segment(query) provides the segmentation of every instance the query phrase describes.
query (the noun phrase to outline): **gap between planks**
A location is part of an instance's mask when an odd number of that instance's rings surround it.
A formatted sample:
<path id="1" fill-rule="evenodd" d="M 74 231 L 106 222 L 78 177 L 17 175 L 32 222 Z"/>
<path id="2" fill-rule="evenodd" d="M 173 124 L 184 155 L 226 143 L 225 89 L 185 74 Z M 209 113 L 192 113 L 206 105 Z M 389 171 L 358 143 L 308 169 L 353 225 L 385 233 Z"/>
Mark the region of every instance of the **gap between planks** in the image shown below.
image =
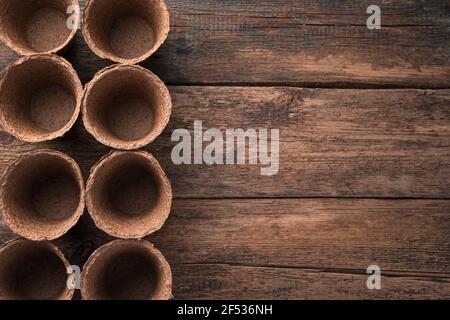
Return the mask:
<path id="1" fill-rule="evenodd" d="M 291 269 L 313 273 L 327 273 L 332 274 L 355 275 L 368 275 L 365 270 L 358 269 L 344 268 L 315 267 L 307 266 L 282 265 L 260 264 L 244 264 L 234 263 L 212 262 L 203 263 L 172 263 L 172 266 L 214 266 L 237 267 L 247 268 L 268 269 Z M 450 282 L 450 273 L 427 272 L 415 271 L 382 270 L 382 277 L 403 278 L 408 278 L 421 279 L 425 281 L 440 282 Z"/>

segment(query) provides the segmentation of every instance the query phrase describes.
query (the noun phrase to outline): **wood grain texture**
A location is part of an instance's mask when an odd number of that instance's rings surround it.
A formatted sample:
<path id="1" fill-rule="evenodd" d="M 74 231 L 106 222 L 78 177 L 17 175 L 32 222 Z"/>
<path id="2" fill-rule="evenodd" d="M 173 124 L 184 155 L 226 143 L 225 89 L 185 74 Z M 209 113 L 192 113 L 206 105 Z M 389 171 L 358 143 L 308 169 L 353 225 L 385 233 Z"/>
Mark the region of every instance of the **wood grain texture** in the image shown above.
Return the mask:
<path id="1" fill-rule="evenodd" d="M 274 268 L 221 265 L 185 265 L 179 266 L 175 265 L 173 269 L 174 273 L 174 293 L 175 299 L 224 299 L 231 300 L 252 298 L 265 300 L 269 297 L 281 300 L 304 299 L 308 300 L 327 299 L 405 299 L 450 299 L 450 279 L 433 279 L 416 276 L 405 276 L 401 274 L 381 275 L 382 290 L 368 290 L 366 286 L 367 274 L 342 274 L 317 270 L 304 270 L 292 268 Z"/>
<path id="2" fill-rule="evenodd" d="M 240 299 L 245 298 L 309 299 L 318 298 L 450 298 L 450 200 L 302 199 L 228 200 L 176 200 L 170 217 L 164 228 L 148 238 L 162 251 L 173 267 L 175 292 L 176 298 Z M 94 228 L 86 214 L 80 223 L 64 237 L 56 241 L 71 262 L 82 265 L 93 249 L 112 239 Z M 373 264 L 379 265 L 383 274 L 381 291 L 366 290 L 366 268 Z M 15 237 L 4 226 L 0 226 L 0 241 L 4 242 Z"/>
<path id="3" fill-rule="evenodd" d="M 155 154 L 170 177 L 176 198 L 309 197 L 403 197 L 448 198 L 450 194 L 450 90 L 425 91 L 419 90 L 345 90 L 277 88 L 207 87 L 170 87 L 174 106 L 171 121 L 165 133 L 146 149 Z M 173 130 L 180 128 L 193 129 L 194 120 L 202 120 L 204 128 L 234 129 L 241 128 L 280 128 L 280 170 L 276 176 L 260 176 L 260 165 L 221 165 L 217 166 L 197 165 L 173 165 L 170 156 L 175 142 L 170 141 Z M 74 157 L 81 166 L 86 178 L 91 166 L 109 151 L 88 135 L 79 123 L 66 137 L 55 141 L 33 145 L 20 142 L 4 133 L 0 133 L 0 171 L 20 153 L 38 148 L 51 148 L 63 151 Z"/>
<path id="4" fill-rule="evenodd" d="M 164 228 L 150 239 L 161 247 L 171 263 L 200 264 L 223 264 L 265 267 L 324 269 L 363 270 L 373 263 L 378 264 L 384 270 L 408 272 L 437 273 L 450 275 L 450 233 L 450 200 L 380 200 L 358 199 L 276 199 L 246 200 L 228 199 L 226 200 L 179 200 L 175 202 L 171 216 Z"/>
<path id="5" fill-rule="evenodd" d="M 450 0 L 413 1 L 405 0 L 378 1 L 382 11 L 382 30 L 369 31 L 365 23 L 369 15 L 365 12 L 372 2 L 365 0 L 328 1 L 266 0 L 236 0 L 228 1 L 166 0 L 171 16 L 171 33 L 162 48 L 143 65 L 155 71 L 164 81 L 174 84 L 264 83 L 321 86 L 387 86 L 425 88 L 448 88 L 450 84 Z M 75 66 L 84 82 L 89 81 L 99 69 L 112 63 L 98 58 L 89 50 L 79 32 L 71 49 L 64 54 Z M 18 57 L 2 45 L 0 51 L 0 68 Z"/>

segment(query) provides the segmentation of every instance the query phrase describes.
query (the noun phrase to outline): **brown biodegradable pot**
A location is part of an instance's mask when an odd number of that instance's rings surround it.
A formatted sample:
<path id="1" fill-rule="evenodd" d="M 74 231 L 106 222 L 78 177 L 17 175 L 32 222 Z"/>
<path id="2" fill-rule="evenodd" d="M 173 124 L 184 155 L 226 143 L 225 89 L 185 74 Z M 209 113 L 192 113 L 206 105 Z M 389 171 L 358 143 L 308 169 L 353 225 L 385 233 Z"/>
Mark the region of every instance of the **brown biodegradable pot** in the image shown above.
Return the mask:
<path id="1" fill-rule="evenodd" d="M 172 197 L 171 187 L 168 179 L 155 158 L 147 152 L 139 151 L 137 152 L 114 152 L 105 157 L 91 169 L 91 173 L 87 183 L 86 192 L 86 202 L 89 212 L 98 228 L 113 236 L 120 238 L 141 238 L 161 228 L 167 219 L 170 212 Z"/>
<path id="2" fill-rule="evenodd" d="M 69 264 L 60 250 L 49 242 L 35 242 L 23 239 L 17 239 L 5 244 L 0 250 L 0 300 L 70 300 L 74 294 L 74 290 L 67 288 L 67 281 L 68 277 L 66 271 Z"/>
<path id="3" fill-rule="evenodd" d="M 29 55 L 39 53 L 55 53 L 61 50 L 67 46 L 75 36 L 77 29 L 68 27 L 67 22 L 70 16 L 67 12 L 68 7 L 72 5 L 79 5 L 78 0 L 28 0 L 24 1 L 10 0 L 0 0 L 0 40 L 13 50 L 22 55 Z"/>
<path id="4" fill-rule="evenodd" d="M 53 240 L 65 234 L 70 228 L 76 224 L 84 209 L 84 183 L 80 169 L 73 159 L 62 153 L 50 150 L 37 150 L 22 155 L 8 167 L 5 173 L 0 190 L 0 211 L 4 221 L 12 231 L 30 240 Z"/>
<path id="5" fill-rule="evenodd" d="M 81 281 L 81 294 L 83 299 L 88 300 L 166 300 L 172 298 L 172 276 L 170 266 L 160 251 L 155 248 L 152 244 L 144 240 L 116 240 L 97 249 L 90 257 L 84 266 Z"/>
<path id="6" fill-rule="evenodd" d="M 169 91 L 162 81 L 155 75 L 146 69 L 139 66 L 123 65 L 116 65 L 104 69 L 95 75 L 92 81 L 86 85 L 82 103 L 83 122 L 86 128 L 98 141 L 112 148 L 128 150 L 137 149 L 154 141 L 162 132 L 168 123 L 171 112 L 171 100 Z"/>
<path id="7" fill-rule="evenodd" d="M 166 6 L 164 0 L 90 0 L 85 9 L 83 19 L 83 34 L 86 41 L 90 48 L 99 56 L 119 63 L 132 64 L 138 63 L 148 58 L 160 47 L 167 37 L 170 27 L 169 14 Z"/>
<path id="8" fill-rule="evenodd" d="M 66 60 L 55 55 L 35 55 L 21 58 L 7 68 L 0 79 L 0 121 L 6 131 L 17 138 L 27 142 L 39 142 L 54 139 L 63 135 L 72 127 L 79 115 L 83 88 L 76 72 Z"/>

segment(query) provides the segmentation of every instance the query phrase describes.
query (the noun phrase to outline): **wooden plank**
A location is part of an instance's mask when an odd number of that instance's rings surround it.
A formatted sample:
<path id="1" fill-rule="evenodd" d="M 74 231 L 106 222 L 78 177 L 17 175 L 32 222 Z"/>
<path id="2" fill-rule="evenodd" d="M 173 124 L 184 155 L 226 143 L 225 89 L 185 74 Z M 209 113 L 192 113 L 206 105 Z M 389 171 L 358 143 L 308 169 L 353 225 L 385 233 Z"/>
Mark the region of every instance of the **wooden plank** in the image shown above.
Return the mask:
<path id="1" fill-rule="evenodd" d="M 383 28 L 379 31 L 369 31 L 366 25 L 367 16 L 366 11 L 371 1 L 298 1 L 294 0 L 266 1 L 193 1 L 169 1 L 174 27 L 170 39 L 159 53 L 145 65 L 155 70 L 170 82 L 186 83 L 263 82 L 277 83 L 342 85 L 357 84 L 418 86 L 423 87 L 444 86 L 448 87 L 450 78 L 449 53 L 450 20 L 448 10 L 449 1 L 427 1 L 428 5 L 411 1 L 380 1 L 383 14 Z"/>
<path id="2" fill-rule="evenodd" d="M 294 0 L 274 0 L 270 1 L 252 0 L 247 1 L 239 0 L 230 0 L 224 5 L 223 1 L 209 0 L 198 1 L 194 0 L 165 0 L 171 11 L 173 20 L 177 22 L 184 17 L 195 16 L 212 16 L 221 15 L 226 16 L 230 19 L 237 19 L 241 17 L 254 18 L 263 18 L 292 20 L 306 24 L 323 25 L 340 25 L 344 23 L 354 25 L 366 25 L 366 21 L 369 16 L 366 12 L 368 7 L 374 3 L 367 0 L 327 0 L 323 1 L 311 0 L 298 1 Z M 450 21 L 449 11 L 450 7 L 450 1 L 444 0 L 411 1 L 397 0 L 381 0 L 376 3 L 380 8 L 383 15 L 383 25 L 390 26 L 425 26 L 436 25 L 447 26 Z M 178 22 L 173 24 L 179 26 Z"/>
<path id="3" fill-rule="evenodd" d="M 215 200 L 199 201 L 189 200 L 177 201 L 167 225 L 159 234 L 151 238 L 165 253 L 169 260 L 173 262 L 175 298 L 182 299 L 291 299 L 448 299 L 450 295 L 450 284 L 448 263 L 449 253 L 450 201 L 394 200 L 301 200 L 287 199 L 283 200 Z M 382 290 L 368 290 L 366 268 L 371 264 L 378 264 L 382 269 Z"/>
<path id="4" fill-rule="evenodd" d="M 436 273 L 450 275 L 450 233 L 450 200 L 378 200 L 356 199 L 272 199 L 244 200 L 231 199 L 227 200 L 176 200 L 170 218 L 162 230 L 150 239 L 161 248 L 171 263 L 178 264 L 224 264 L 260 267 L 282 267 L 286 268 L 364 270 L 371 264 L 377 264 L 385 271 Z"/>
<path id="5" fill-rule="evenodd" d="M 449 0 L 413 1 L 378 1 L 382 11 L 382 30 L 369 31 L 365 23 L 368 17 L 366 11 L 371 2 L 366 0 L 353 1 L 241 0 L 226 1 L 168 0 L 172 29 L 168 39 L 159 52 L 143 64 L 153 70 L 167 82 L 175 84 L 252 83 L 263 83 L 324 86 L 387 86 L 431 88 L 448 88 L 450 77 L 450 35 Z M 79 71 L 81 79 L 86 82 L 101 68 L 111 64 L 96 57 L 88 48 L 79 32 L 73 47 L 65 55 Z M 8 49 L 0 46 L 0 68 L 18 57 Z"/>
<path id="6" fill-rule="evenodd" d="M 175 295 L 178 299 L 189 298 L 235 299 L 246 298 L 260 299 L 264 298 L 291 299 L 334 298 L 448 298 L 450 294 L 450 206 L 450 200 L 303 199 L 251 200 L 175 200 L 172 212 L 165 226 L 154 235 L 148 237 L 164 254 L 173 267 Z M 96 229 L 86 214 L 80 223 L 65 236 L 55 242 L 64 250 L 71 263 L 82 265 L 94 248 L 112 239 Z M 382 291 L 371 291 L 366 289 L 366 268 L 373 264 L 379 265 L 382 273 Z M 16 237 L 0 224 L 0 243 Z"/>
<path id="7" fill-rule="evenodd" d="M 448 279 L 433 279 L 401 275 L 381 275 L 382 290 L 367 290 L 366 283 L 368 275 L 330 273 L 317 270 L 304 270 L 293 268 L 282 269 L 278 268 L 259 268 L 239 266 L 217 265 L 188 265 L 186 266 L 174 266 L 174 293 L 175 299 L 224 299 L 230 300 L 243 299 L 310 299 L 398 299 L 402 300 L 411 299 L 450 299 L 450 283 Z"/>
<path id="8" fill-rule="evenodd" d="M 450 194 L 450 90 L 423 91 L 419 90 L 344 90 L 281 88 L 207 87 L 170 87 L 174 106 L 169 127 L 157 141 L 146 149 L 155 154 L 170 177 L 176 198 L 315 197 L 403 197 L 448 198 Z M 259 165 L 184 165 L 178 166 L 171 163 L 171 152 L 176 143 L 170 141 L 173 130 L 180 128 L 193 129 L 194 120 L 203 120 L 203 128 L 233 129 L 266 128 L 280 130 L 280 166 L 278 174 L 273 176 L 261 176 Z M 91 166 L 109 151 L 88 135 L 79 123 L 66 137 L 51 142 L 32 145 L 20 142 L 4 133 L 0 133 L 0 171 L 20 153 L 38 148 L 51 148 L 66 152 L 79 162 L 86 177 Z"/>

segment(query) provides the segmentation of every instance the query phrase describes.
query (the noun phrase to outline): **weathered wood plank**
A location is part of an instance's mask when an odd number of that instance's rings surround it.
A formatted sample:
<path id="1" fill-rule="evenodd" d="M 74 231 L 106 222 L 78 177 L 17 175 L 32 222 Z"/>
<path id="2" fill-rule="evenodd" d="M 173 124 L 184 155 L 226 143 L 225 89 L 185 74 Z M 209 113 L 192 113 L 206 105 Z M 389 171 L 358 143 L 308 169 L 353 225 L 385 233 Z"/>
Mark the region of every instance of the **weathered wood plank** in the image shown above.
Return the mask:
<path id="1" fill-rule="evenodd" d="M 231 299 L 248 298 L 308 299 L 317 298 L 448 298 L 450 294 L 450 201 L 444 200 L 299 199 L 254 200 L 175 200 L 171 215 L 164 228 L 148 238 L 163 252 L 173 268 L 176 298 L 227 298 Z M 80 223 L 65 236 L 55 242 L 64 250 L 71 262 L 82 265 L 93 249 L 112 239 L 95 229 L 86 214 Z M 383 278 L 381 291 L 366 290 L 366 268 L 373 263 L 380 266 Z M 15 237 L 5 226 L 0 226 L 0 243 Z"/>
<path id="2" fill-rule="evenodd" d="M 170 39 L 158 55 L 145 64 L 171 82 L 217 83 L 230 82 L 279 82 L 299 84 L 358 84 L 424 86 L 448 86 L 450 77 L 449 54 L 449 1 L 426 2 L 400 1 L 384 1 L 380 4 L 383 14 L 383 28 L 379 31 L 369 31 L 366 25 L 367 16 L 366 11 L 371 1 L 240 1 L 170 1 L 174 27 Z M 422 23 L 420 27 L 413 26 Z M 170 74 L 169 79 L 164 76 Z"/>
<path id="3" fill-rule="evenodd" d="M 222 15 L 234 20 L 243 17 L 256 19 L 261 18 L 268 18 L 276 20 L 289 19 L 306 24 L 322 25 L 339 25 L 345 23 L 353 25 L 366 25 L 366 21 L 369 16 L 366 12 L 368 7 L 374 3 L 367 0 L 287 0 L 258 1 L 230 0 L 226 4 L 222 1 L 212 0 L 185 0 L 181 1 L 171 0 L 166 0 L 175 22 L 184 17 L 191 16 L 211 16 Z M 420 26 L 441 25 L 447 26 L 450 21 L 450 1 L 446 0 L 408 1 L 402 0 L 381 0 L 376 3 L 380 8 L 383 15 L 382 23 L 387 26 L 412 25 Z"/>
<path id="4" fill-rule="evenodd" d="M 395 200 L 327 199 L 276 199 L 244 200 L 231 199 L 227 200 L 176 200 L 171 215 L 163 229 L 150 239 L 161 248 L 171 263 L 178 264 L 225 264 L 261 267 L 276 267 L 314 269 L 326 268 L 331 269 L 364 270 L 370 265 L 376 264 L 386 271 L 437 273 L 444 273 L 450 276 L 450 204 L 449 200 Z"/>
<path id="5" fill-rule="evenodd" d="M 342 274 L 317 270 L 304 270 L 293 268 L 259 268 L 240 266 L 216 265 L 177 265 L 172 268 L 174 272 L 174 293 L 175 299 L 225 299 L 233 300 L 240 299 L 285 299 L 289 300 L 298 299 L 381 299 L 450 299 L 450 281 L 446 279 L 434 279 L 411 276 L 405 276 L 401 274 L 381 276 L 382 290 L 367 290 L 366 283 L 368 275 L 350 274 Z"/>
<path id="6" fill-rule="evenodd" d="M 175 198 L 283 197 L 404 197 L 449 198 L 450 191 L 450 90 L 425 91 L 419 90 L 339 90 L 282 88 L 202 87 L 170 87 L 174 105 L 173 113 L 168 129 L 148 149 L 158 158 L 171 179 Z M 172 163 L 170 155 L 175 142 L 170 141 L 173 130 L 180 128 L 193 129 L 194 120 L 203 120 L 203 128 L 234 129 L 264 128 L 280 129 L 280 163 L 279 174 L 272 176 L 260 176 L 260 165 L 185 165 L 177 166 Z M 110 150 L 94 141 L 79 124 L 67 136 L 56 141 L 34 145 L 20 142 L 4 133 L 0 133 L 0 170 L 4 169 L 19 153 L 38 148 L 51 148 L 67 152 L 79 162 L 86 177 L 91 166 Z"/>
<path id="7" fill-rule="evenodd" d="M 438 275 L 450 277 L 450 206 L 450 200 L 409 200 L 341 199 L 258 199 L 249 200 L 229 199 L 193 200 L 175 200 L 170 218 L 162 229 L 148 238 L 160 248 L 172 264 L 224 264 L 261 267 L 340 270 L 350 272 L 365 270 L 370 264 L 377 264 L 386 272 L 401 272 L 409 274 Z M 89 251 L 112 239 L 94 227 L 86 213 L 78 225 L 57 242 L 71 258 L 80 247 L 87 249 L 85 254 L 79 254 L 78 258 L 87 257 Z M 0 230 L 0 241 L 3 243 L 15 237 L 2 223 Z"/>
<path id="8" fill-rule="evenodd" d="M 262 83 L 333 86 L 362 85 L 414 87 L 427 88 L 448 87 L 450 83 L 450 24 L 448 0 L 417 1 L 379 1 L 382 11 L 382 30 L 371 31 L 365 26 L 368 15 L 365 10 L 373 3 L 365 0 L 353 1 L 240 0 L 226 1 L 167 0 L 171 15 L 172 29 L 168 40 L 157 54 L 144 64 L 163 78 L 166 82 L 180 84 L 245 83 Z M 101 68 L 111 63 L 96 57 L 88 48 L 79 32 L 72 49 L 65 54 L 78 70 L 83 81 L 88 81 Z M 18 57 L 8 49 L 0 46 L 0 68 Z"/>

